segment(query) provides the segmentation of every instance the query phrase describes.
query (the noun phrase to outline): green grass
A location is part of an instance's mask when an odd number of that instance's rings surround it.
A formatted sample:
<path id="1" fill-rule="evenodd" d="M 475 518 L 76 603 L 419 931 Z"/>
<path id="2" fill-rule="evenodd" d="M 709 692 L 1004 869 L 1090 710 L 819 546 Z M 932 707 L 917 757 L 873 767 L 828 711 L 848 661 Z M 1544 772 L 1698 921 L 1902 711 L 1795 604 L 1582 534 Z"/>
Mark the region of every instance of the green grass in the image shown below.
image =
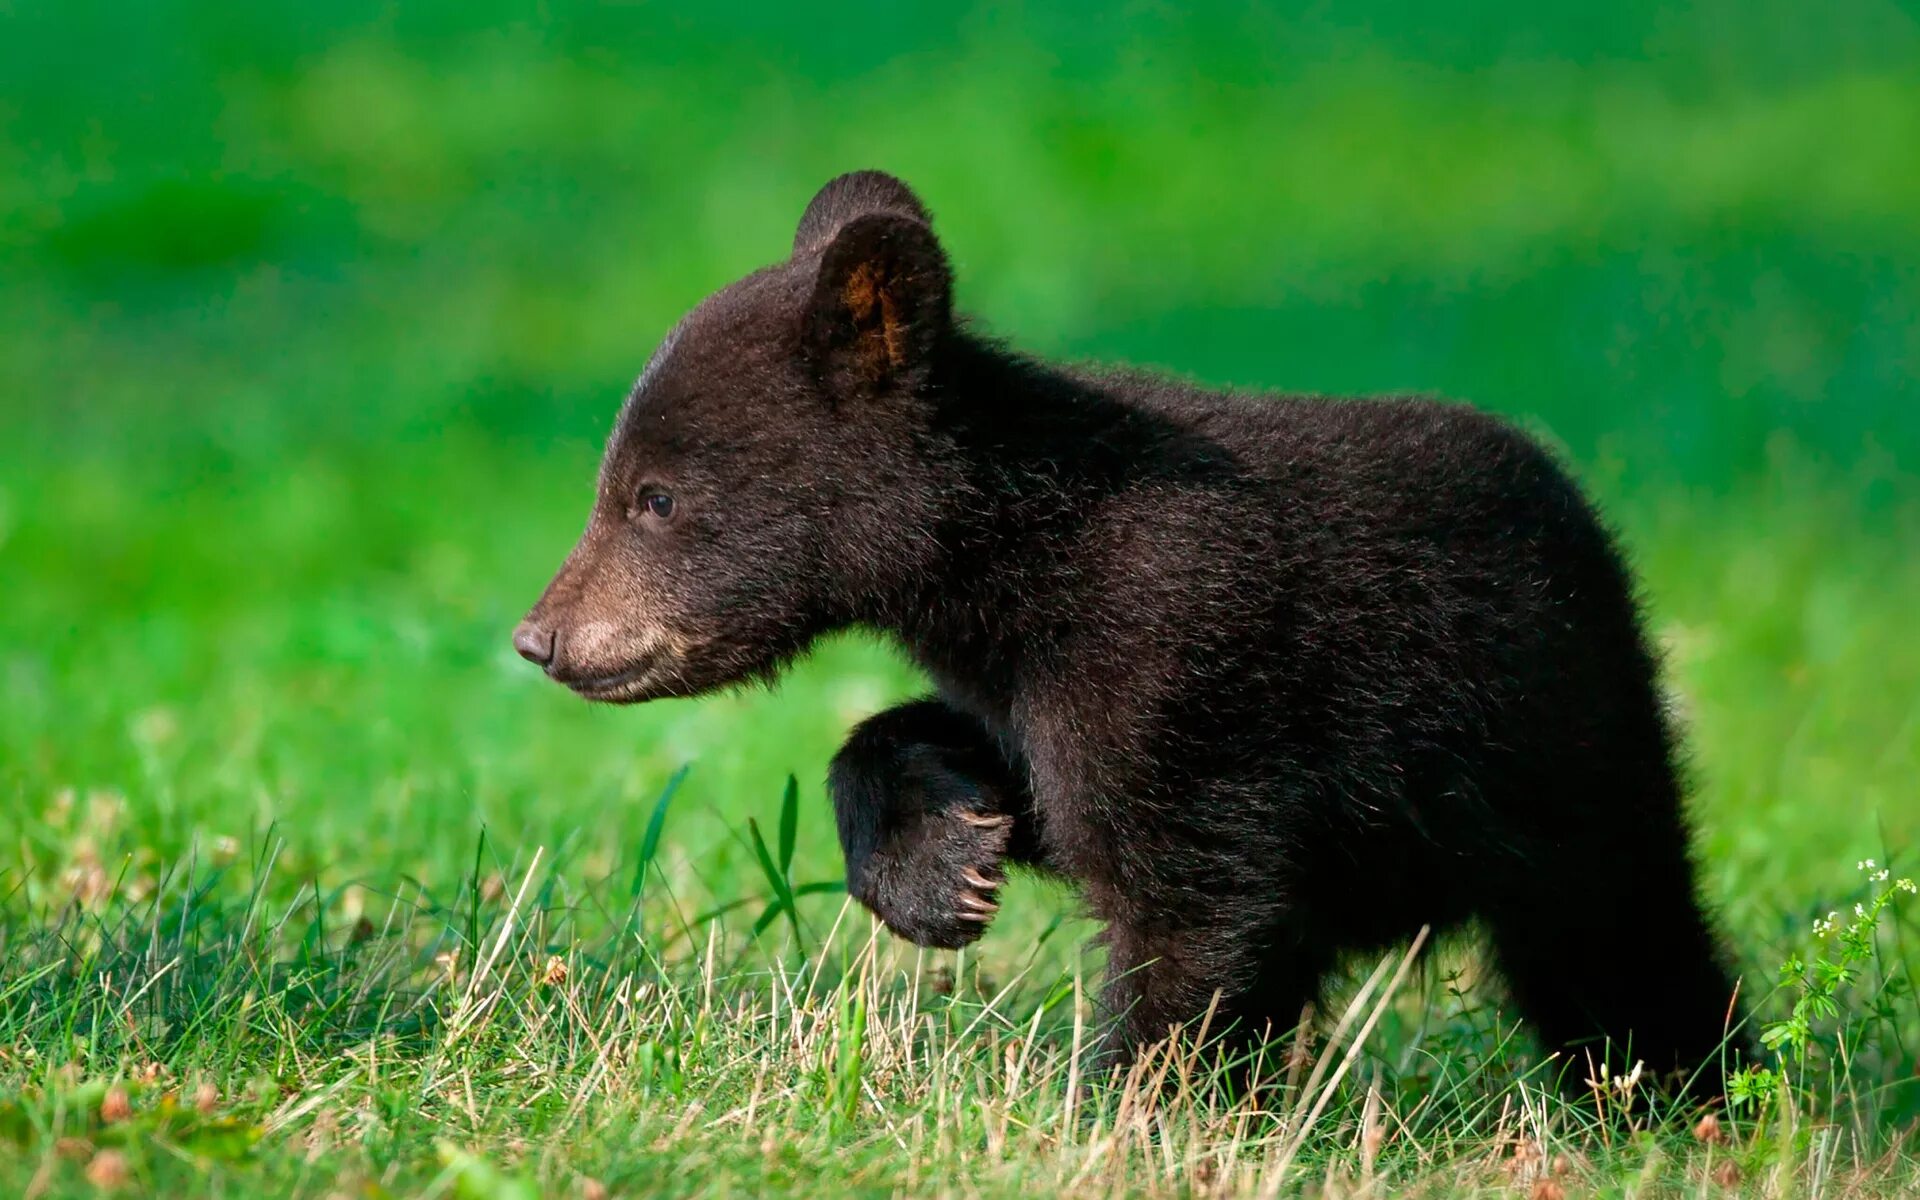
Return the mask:
<path id="1" fill-rule="evenodd" d="M 1618 526 L 1639 568 L 1693 756 L 1702 881 L 1763 1017 L 1787 1016 L 1779 964 L 1820 951 L 1813 921 L 1864 897 L 1858 859 L 1910 873 L 1920 828 L 1920 371 L 1920 32 L 1899 7 L 1857 2 L 1810 23 L 1788 4 L 1428 10 L 1390 2 L 1330 11 L 1129 8 L 1125 21 L 998 5 L 946 17 L 877 6 L 805 14 L 749 3 L 715 17 L 554 4 L 538 19 L 481 5 L 231 7 L 199 2 L 0 8 L 0 770 L 0 1191 L 90 1195 L 120 1166 L 138 1191 L 371 1195 L 696 1194 L 1723 1194 L 1728 1163 L 1756 1194 L 1899 1195 L 1920 1185 L 1902 1136 L 1918 1115 L 1913 914 L 1898 903 L 1788 1094 L 1703 1141 L 1686 1115 L 1563 1104 L 1463 938 L 1392 987 L 1356 962 L 1276 1112 L 1251 1114 L 1196 1083 L 1108 1088 L 1076 1072 L 1100 960 L 1067 892 L 1019 882 L 986 940 L 965 956 L 914 954 L 845 905 L 822 770 L 850 724 L 919 685 L 890 648 L 851 638 L 824 645 L 776 689 L 614 711 L 585 707 L 514 658 L 505 637 L 577 531 L 612 408 L 662 330 L 705 291 L 779 254 L 812 187 L 851 165 L 895 168 L 924 190 L 956 259 L 963 305 L 1038 352 L 1151 362 L 1227 384 L 1345 391 L 1440 390 L 1519 416 L 1563 448 Z M 1554 903 L 1601 903 L 1626 881 L 1598 861 Z"/>

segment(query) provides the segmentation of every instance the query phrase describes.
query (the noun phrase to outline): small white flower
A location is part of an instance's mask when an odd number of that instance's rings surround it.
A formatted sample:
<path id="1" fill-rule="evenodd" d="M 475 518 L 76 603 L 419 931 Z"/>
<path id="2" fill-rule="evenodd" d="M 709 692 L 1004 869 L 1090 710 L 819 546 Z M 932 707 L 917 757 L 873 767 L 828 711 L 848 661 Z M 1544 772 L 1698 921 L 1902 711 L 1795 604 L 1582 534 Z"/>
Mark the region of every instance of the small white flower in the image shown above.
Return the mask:
<path id="1" fill-rule="evenodd" d="M 1863 903 L 1856 903 L 1854 907 L 1854 912 L 1856 917 L 1865 917 L 1865 909 Z"/>
<path id="2" fill-rule="evenodd" d="M 1857 869 L 1864 871 L 1875 869 L 1876 864 L 1874 859 L 1868 858 L 1857 863 Z"/>
<path id="3" fill-rule="evenodd" d="M 1882 868 L 1871 876 L 1872 881 L 1877 882 L 1884 882 L 1890 877 L 1890 870 L 1886 868 Z"/>
<path id="4" fill-rule="evenodd" d="M 1900 889 L 1909 893 L 1913 893 L 1920 891 L 1920 887 L 1917 887 L 1913 880 L 1907 878 L 1903 878 L 1895 884 Z"/>

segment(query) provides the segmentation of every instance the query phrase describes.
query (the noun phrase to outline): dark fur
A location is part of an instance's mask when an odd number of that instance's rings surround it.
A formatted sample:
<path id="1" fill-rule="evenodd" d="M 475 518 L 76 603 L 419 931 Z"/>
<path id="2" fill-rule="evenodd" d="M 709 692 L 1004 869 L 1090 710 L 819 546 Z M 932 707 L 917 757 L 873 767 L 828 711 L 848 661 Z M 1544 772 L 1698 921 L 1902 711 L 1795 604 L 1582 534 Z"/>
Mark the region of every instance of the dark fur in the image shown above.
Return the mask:
<path id="1" fill-rule="evenodd" d="M 515 642 L 590 698 L 631 702 L 768 676 L 822 632 L 857 625 L 892 635 L 929 672 L 939 694 L 867 720 L 834 761 L 830 779 L 853 892 L 898 932 L 925 945 L 961 946 L 984 929 L 1004 861 L 1026 862 L 1074 880 L 1107 930 L 1110 1006 L 1123 1052 L 1201 1014 L 1216 992 L 1242 1032 L 1291 1025 L 1336 955 L 1479 919 L 1520 1007 L 1550 1046 L 1573 1048 L 1605 1036 L 1656 1071 L 1700 1067 L 1720 1043 L 1733 989 L 1694 894 L 1674 751 L 1626 572 L 1602 525 L 1563 470 L 1523 433 L 1468 408 L 1429 402 L 1224 394 L 1149 375 L 1064 369 L 1023 358 L 954 321 L 948 265 L 922 205 L 898 180 L 866 172 L 832 181 L 807 208 L 789 261 L 754 274 L 702 303 L 665 344 L 619 416 L 588 530 Z M 641 498 L 657 490 L 674 496 L 671 518 L 651 516 Z"/>

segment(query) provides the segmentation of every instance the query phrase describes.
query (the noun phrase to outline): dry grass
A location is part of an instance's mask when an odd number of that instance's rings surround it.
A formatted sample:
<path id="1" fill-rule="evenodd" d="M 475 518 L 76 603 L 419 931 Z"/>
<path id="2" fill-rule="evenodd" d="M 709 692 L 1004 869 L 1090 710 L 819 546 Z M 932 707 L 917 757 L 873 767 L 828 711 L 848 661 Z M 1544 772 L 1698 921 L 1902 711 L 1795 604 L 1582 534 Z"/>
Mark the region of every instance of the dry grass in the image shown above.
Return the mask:
<path id="1" fill-rule="evenodd" d="M 1598 1097 L 1569 1103 L 1504 1025 L 1415 946 L 1373 964 L 1306 1036 L 1272 1054 L 1271 1088 L 1236 1100 L 1215 1057 L 1170 1039 L 1117 1077 L 1090 1077 L 1084 1052 L 1099 1030 L 1086 984 L 1095 965 L 1041 943 L 1022 962 L 912 953 L 843 899 L 819 897 L 757 936 L 724 916 L 697 922 L 668 898 L 667 871 L 655 863 L 648 893 L 614 904 L 612 888 L 576 886 L 540 852 L 494 884 L 477 872 L 445 904 L 420 891 L 375 907 L 363 891 L 305 889 L 276 902 L 274 861 L 182 867 L 133 899 L 113 876 L 97 889 L 82 876 L 15 887 L 0 941 L 0 1081 L 14 1098 L 0 1107 L 0 1183 L 29 1196 L 202 1187 L 242 1193 L 509 1196 L 799 1192 L 931 1196 L 1271 1196 L 1898 1195 L 1920 1181 L 1896 1139 L 1787 1107 L 1759 1126 L 1731 1115 L 1665 1111 L 1633 1081 L 1594 1081 Z"/>

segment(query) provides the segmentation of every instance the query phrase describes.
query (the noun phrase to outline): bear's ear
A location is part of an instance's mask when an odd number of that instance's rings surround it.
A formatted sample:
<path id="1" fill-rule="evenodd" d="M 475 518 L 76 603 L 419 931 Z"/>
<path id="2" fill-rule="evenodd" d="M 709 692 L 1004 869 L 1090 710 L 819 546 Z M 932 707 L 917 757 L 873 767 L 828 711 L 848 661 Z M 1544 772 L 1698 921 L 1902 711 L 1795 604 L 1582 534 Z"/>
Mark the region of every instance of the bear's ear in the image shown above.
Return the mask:
<path id="1" fill-rule="evenodd" d="M 950 274 L 946 259 L 930 227 L 915 218 L 887 213 L 870 213 L 844 222 L 822 253 L 814 288 L 803 317 L 802 344 L 818 378 L 835 395 L 874 390 L 922 378 L 935 347 L 948 330 L 951 321 Z"/>
<path id="2" fill-rule="evenodd" d="M 927 209 L 907 185 L 894 176 L 876 170 L 861 170 L 840 175 L 823 186 L 809 203 L 797 226 L 792 253 L 797 256 L 823 248 L 847 221 L 871 213 L 888 213 L 913 219 L 931 228 L 933 223 Z"/>

